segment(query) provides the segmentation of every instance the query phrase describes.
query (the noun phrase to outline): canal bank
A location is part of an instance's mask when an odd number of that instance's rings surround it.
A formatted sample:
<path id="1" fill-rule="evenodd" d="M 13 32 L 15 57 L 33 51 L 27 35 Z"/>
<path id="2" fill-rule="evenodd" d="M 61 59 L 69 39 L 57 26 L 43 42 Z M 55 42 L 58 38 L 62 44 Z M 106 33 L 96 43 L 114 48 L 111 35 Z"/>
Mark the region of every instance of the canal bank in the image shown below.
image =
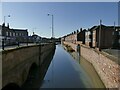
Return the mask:
<path id="1" fill-rule="evenodd" d="M 83 57 L 93 65 L 96 71 L 100 77 L 104 84 L 106 88 L 120 88 L 120 76 L 119 74 L 120 68 L 119 64 L 115 62 L 105 54 L 96 50 L 85 46 L 86 45 L 80 44 L 80 51 L 79 51 L 82 57 Z M 64 42 L 63 41 L 64 45 L 68 45 L 68 46 L 72 47 L 72 49 L 76 51 L 76 47 L 77 45 L 72 43 L 66 42 Z"/>
<path id="2" fill-rule="evenodd" d="M 81 57 L 77 57 L 79 58 L 79 61 L 75 58 L 72 57 L 71 54 L 70 54 L 64 49 L 63 48 L 61 45 L 57 45 L 56 48 L 55 54 L 51 63 L 44 78 L 44 80 L 40 88 L 105 88 L 103 83 L 102 82 L 94 69 L 90 63 L 86 63 L 88 62 L 83 58 Z M 86 68 L 88 67 L 89 69 Z"/>

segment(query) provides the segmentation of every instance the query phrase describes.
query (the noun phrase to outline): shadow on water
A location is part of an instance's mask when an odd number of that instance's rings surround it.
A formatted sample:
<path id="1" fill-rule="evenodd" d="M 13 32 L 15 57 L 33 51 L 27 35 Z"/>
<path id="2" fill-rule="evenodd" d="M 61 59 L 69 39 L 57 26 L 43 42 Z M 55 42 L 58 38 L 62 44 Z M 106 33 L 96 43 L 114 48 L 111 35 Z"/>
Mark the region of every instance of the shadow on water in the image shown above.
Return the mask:
<path id="1" fill-rule="evenodd" d="M 43 81 L 45 75 L 51 62 L 51 61 L 53 58 L 55 51 L 56 48 L 54 48 L 54 50 L 50 52 L 50 54 L 46 57 L 44 61 L 40 67 L 35 64 L 32 65 L 29 71 L 29 75 L 28 75 L 27 79 L 23 85 L 22 84 L 21 90 L 35 90 L 33 89 L 38 90 L 39 90 L 39 88 L 41 84 Z"/>

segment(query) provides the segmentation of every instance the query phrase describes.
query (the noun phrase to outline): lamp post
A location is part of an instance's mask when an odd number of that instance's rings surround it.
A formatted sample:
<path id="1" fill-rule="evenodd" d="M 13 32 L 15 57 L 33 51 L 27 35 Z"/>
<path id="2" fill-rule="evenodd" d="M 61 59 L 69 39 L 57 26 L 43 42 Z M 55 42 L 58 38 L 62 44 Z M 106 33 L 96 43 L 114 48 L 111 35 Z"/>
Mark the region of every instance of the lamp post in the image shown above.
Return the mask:
<path id="1" fill-rule="evenodd" d="M 52 35 L 51 40 L 52 38 L 52 42 L 54 45 L 54 18 L 53 14 L 49 14 L 47 15 L 52 17 Z M 54 61 L 52 61 L 52 77 L 53 83 L 52 81 L 53 84 L 53 88 L 54 86 L 54 69 L 53 71 L 54 67 Z"/>
<path id="2" fill-rule="evenodd" d="M 52 16 L 52 38 L 54 38 L 54 18 L 53 14 L 48 14 L 48 16 Z"/>

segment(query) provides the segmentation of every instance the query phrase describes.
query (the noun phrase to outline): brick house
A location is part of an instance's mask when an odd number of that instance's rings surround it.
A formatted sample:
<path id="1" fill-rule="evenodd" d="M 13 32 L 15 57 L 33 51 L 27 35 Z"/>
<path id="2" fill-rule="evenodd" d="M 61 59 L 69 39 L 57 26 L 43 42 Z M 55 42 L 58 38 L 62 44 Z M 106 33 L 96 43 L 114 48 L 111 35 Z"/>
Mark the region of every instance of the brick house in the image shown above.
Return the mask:
<path id="1" fill-rule="evenodd" d="M 110 48 L 114 48 L 114 45 L 112 45 L 116 42 L 119 42 L 119 40 L 119 38 L 116 39 L 116 41 L 115 41 L 116 35 L 114 35 L 114 34 L 117 28 L 118 31 L 116 32 L 119 32 L 120 27 L 109 26 L 101 25 L 97 25 L 99 26 L 95 26 L 90 29 L 91 33 L 92 39 L 91 38 L 92 47 L 100 48 L 101 49 Z M 119 45 L 119 43 L 118 44 L 117 48 Z M 116 36 L 118 37 L 120 36 Z"/>

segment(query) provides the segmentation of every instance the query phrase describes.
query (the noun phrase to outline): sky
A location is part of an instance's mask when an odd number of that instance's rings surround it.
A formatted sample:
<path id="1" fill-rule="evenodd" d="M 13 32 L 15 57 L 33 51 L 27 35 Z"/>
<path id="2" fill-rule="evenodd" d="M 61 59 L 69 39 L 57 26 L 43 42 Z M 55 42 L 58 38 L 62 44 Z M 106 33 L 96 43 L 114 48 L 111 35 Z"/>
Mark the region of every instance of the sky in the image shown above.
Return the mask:
<path id="1" fill-rule="evenodd" d="M 2 19 L 0 22 L 0 24 L 2 24 L 4 20 L 4 16 L 6 16 L 5 21 L 6 23 L 10 23 L 10 28 L 28 29 L 29 35 L 33 35 L 32 34 L 34 31 L 36 35 L 37 34 L 42 37 L 51 37 L 51 33 L 52 17 L 47 15 L 48 13 L 54 16 L 54 36 L 57 37 L 61 37 L 72 32 L 77 30 L 78 29 L 83 28 L 87 29 L 90 28 L 95 25 L 99 25 L 99 21 L 100 19 L 102 20 L 102 24 L 107 25 L 114 25 L 114 21 L 118 26 L 118 3 L 116 2 L 2 2 L 2 4 L 0 4 L 0 7 L 2 7 Z M 10 15 L 10 17 L 6 17 L 9 15 Z"/>

